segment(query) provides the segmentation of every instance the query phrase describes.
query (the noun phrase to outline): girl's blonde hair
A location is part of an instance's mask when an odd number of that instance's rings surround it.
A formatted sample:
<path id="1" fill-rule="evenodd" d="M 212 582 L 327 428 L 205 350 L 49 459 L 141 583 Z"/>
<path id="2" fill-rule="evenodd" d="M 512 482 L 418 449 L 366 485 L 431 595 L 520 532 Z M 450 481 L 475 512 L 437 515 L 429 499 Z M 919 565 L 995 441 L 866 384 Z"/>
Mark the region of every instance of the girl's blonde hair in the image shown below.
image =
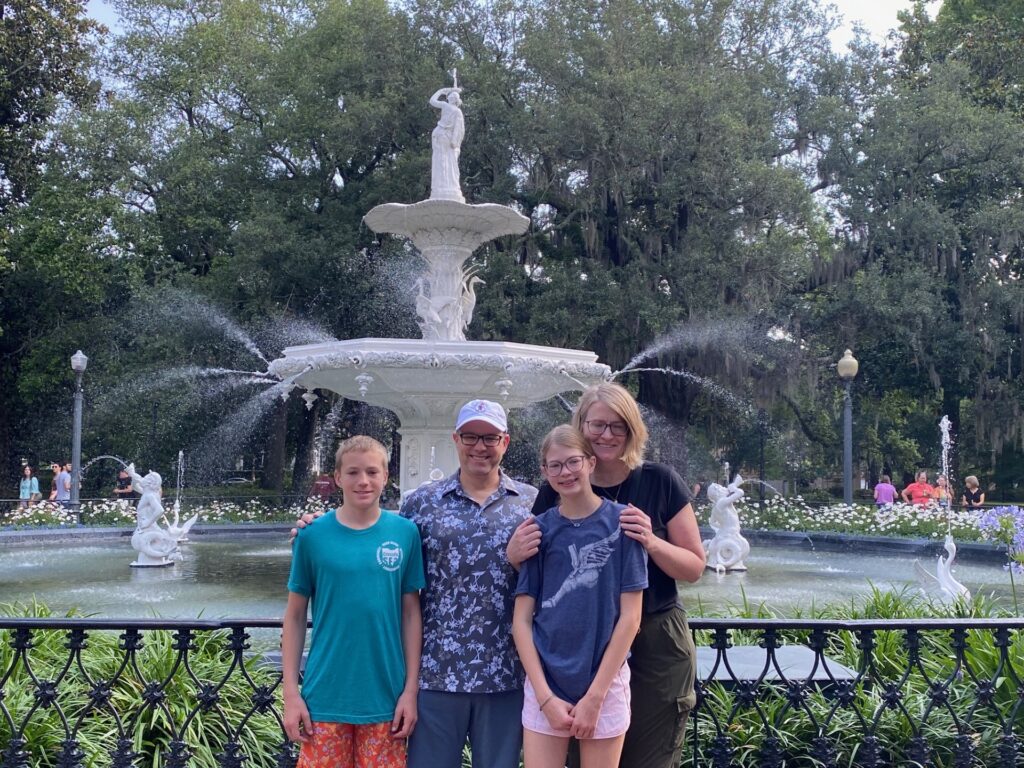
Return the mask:
<path id="1" fill-rule="evenodd" d="M 387 473 L 389 455 L 385 446 L 372 437 L 364 435 L 357 435 L 344 440 L 340 445 L 335 456 L 335 472 L 341 471 L 343 458 L 347 453 L 358 452 L 376 452 L 381 456 L 383 469 Z"/>
<path id="2" fill-rule="evenodd" d="M 644 423 L 638 404 L 631 394 L 621 385 L 611 382 L 603 382 L 587 388 L 583 393 L 573 414 L 572 425 L 582 433 L 586 434 L 585 425 L 588 410 L 597 402 L 603 403 L 615 412 L 626 423 L 628 431 L 623 451 L 622 460 L 630 470 L 642 464 L 649 433 Z"/>
<path id="3" fill-rule="evenodd" d="M 557 446 L 579 450 L 588 458 L 595 456 L 593 449 L 588 439 L 575 427 L 571 425 L 565 424 L 553 428 L 545 437 L 542 443 L 540 457 L 542 466 L 546 460 L 546 456 L 553 446 Z"/>
<path id="4" fill-rule="evenodd" d="M 970 475 L 965 478 L 964 482 L 968 487 L 975 488 L 979 487 L 979 482 L 977 477 L 973 475 Z"/>

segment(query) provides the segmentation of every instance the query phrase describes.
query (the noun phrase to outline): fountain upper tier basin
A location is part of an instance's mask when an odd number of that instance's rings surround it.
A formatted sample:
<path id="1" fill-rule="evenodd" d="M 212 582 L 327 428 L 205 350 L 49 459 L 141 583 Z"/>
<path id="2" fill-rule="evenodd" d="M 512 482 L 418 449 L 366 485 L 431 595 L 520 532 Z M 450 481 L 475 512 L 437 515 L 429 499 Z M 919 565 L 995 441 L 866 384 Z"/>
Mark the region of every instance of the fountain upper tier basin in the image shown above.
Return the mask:
<path id="1" fill-rule="evenodd" d="M 374 232 L 394 234 L 410 238 L 419 249 L 429 249 L 433 246 L 448 246 L 471 252 L 484 243 L 503 236 L 523 234 L 529 226 L 529 219 L 511 208 L 496 204 L 467 204 L 449 200 L 430 199 L 411 204 L 389 203 L 377 206 L 364 216 L 364 221 Z"/>
<path id="2" fill-rule="evenodd" d="M 451 341 L 366 338 L 286 348 L 282 357 L 272 362 L 270 372 L 284 379 L 293 378 L 297 385 L 309 389 L 321 388 L 390 409 L 398 415 L 404 427 L 441 423 L 450 428 L 452 414 L 469 398 L 484 398 L 503 403 L 507 408 L 522 407 L 605 380 L 612 374 L 609 366 L 599 363 L 593 352 L 507 342 Z"/>

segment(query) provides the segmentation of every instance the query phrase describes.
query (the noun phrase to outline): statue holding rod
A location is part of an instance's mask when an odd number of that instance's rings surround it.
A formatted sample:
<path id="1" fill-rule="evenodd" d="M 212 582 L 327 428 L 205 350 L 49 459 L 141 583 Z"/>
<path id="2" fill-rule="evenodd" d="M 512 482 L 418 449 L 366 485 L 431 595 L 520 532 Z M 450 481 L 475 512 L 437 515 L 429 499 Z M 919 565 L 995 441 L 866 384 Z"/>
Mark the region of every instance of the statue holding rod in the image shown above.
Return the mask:
<path id="1" fill-rule="evenodd" d="M 457 84 L 457 72 L 453 70 L 453 87 L 439 88 L 429 99 L 430 106 L 442 110 L 437 125 L 432 133 L 431 199 L 443 199 L 465 202 L 460 186 L 459 161 L 460 149 L 465 133 L 465 127 L 461 104 L 461 89 Z"/>

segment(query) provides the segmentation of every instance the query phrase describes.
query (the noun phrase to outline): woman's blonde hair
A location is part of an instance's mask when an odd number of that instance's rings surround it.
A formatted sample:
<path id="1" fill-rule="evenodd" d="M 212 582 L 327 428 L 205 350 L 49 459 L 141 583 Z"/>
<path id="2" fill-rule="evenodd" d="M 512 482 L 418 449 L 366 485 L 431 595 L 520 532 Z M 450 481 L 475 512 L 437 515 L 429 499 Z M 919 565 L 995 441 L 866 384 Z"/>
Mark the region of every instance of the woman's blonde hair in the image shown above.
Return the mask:
<path id="1" fill-rule="evenodd" d="M 347 453 L 356 452 L 376 452 L 381 456 L 383 469 L 387 473 L 389 456 L 385 446 L 372 437 L 364 435 L 355 435 L 343 441 L 340 445 L 335 456 L 335 472 L 341 471 L 343 458 Z"/>
<path id="2" fill-rule="evenodd" d="M 603 382 L 587 388 L 583 393 L 573 414 L 572 425 L 586 435 L 585 424 L 587 413 L 593 404 L 601 402 L 617 413 L 627 425 L 628 432 L 623 451 L 622 460 L 629 469 L 634 469 L 642 463 L 649 434 L 642 417 L 638 404 L 631 394 L 621 385 L 611 382 Z"/>
<path id="3" fill-rule="evenodd" d="M 564 424 L 553 428 L 545 437 L 542 443 L 540 457 L 542 466 L 546 460 L 546 456 L 553 446 L 557 446 L 579 450 L 588 458 L 594 456 L 594 451 L 589 441 L 575 426 Z"/>

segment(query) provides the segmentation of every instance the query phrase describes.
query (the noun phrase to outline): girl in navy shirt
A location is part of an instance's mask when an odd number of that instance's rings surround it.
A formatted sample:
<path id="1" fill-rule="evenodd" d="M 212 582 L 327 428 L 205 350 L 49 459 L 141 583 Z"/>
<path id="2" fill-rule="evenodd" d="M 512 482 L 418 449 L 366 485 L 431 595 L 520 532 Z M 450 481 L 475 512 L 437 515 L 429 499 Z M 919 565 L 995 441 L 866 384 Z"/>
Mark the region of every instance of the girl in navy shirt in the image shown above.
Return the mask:
<path id="1" fill-rule="evenodd" d="M 542 446 L 542 471 L 561 501 L 536 518 L 542 534 L 539 554 L 523 563 L 520 573 L 513 622 L 513 636 L 527 677 L 523 711 L 525 768 L 563 766 L 571 737 L 579 739 L 582 766 L 616 766 L 630 719 L 629 669 L 626 658 L 641 621 L 642 593 L 647 585 L 646 551 L 639 542 L 623 534 L 619 521 L 624 506 L 596 495 L 589 480 L 597 461 L 590 443 L 574 428 L 565 424 L 549 432 Z"/>

